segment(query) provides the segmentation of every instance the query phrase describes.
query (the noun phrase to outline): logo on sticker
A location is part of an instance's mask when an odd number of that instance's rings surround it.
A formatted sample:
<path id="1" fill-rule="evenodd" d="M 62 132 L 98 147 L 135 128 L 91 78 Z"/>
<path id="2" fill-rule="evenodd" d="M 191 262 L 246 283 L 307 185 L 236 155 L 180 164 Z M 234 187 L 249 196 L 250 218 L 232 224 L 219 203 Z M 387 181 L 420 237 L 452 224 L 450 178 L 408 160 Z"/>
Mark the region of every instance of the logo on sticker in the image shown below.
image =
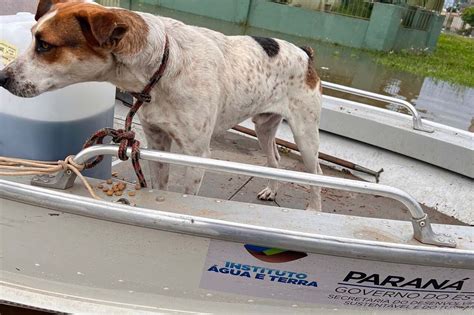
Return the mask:
<path id="1" fill-rule="evenodd" d="M 307 253 L 293 251 L 274 248 L 262 247 L 248 244 L 244 246 L 248 253 L 249 253 L 258 260 L 269 263 L 284 263 L 298 260 L 303 258 L 307 256 Z"/>
<path id="2" fill-rule="evenodd" d="M 4 41 L 0 41 L 0 60 L 3 66 L 5 66 L 15 59 L 17 59 L 16 58 L 18 54 L 18 48 Z"/>

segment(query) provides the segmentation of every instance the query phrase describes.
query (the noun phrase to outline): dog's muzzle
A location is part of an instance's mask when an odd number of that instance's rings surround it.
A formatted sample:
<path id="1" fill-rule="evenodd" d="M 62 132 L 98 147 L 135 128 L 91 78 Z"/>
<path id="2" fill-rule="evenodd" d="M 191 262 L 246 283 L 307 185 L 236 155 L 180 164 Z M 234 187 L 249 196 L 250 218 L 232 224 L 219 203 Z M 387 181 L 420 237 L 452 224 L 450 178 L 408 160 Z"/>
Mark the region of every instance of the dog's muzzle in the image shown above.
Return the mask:
<path id="1" fill-rule="evenodd" d="M 5 87 L 8 83 L 10 79 L 10 78 L 9 74 L 5 71 L 1 70 L 3 71 L 0 71 L 0 87 Z"/>

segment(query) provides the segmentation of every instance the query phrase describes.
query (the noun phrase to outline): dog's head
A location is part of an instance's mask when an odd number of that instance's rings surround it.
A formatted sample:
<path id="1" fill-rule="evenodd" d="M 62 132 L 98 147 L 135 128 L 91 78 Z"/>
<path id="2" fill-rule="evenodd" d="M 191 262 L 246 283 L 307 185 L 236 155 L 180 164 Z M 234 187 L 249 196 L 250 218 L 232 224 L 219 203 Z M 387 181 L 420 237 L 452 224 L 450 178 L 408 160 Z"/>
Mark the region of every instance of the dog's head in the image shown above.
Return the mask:
<path id="1" fill-rule="evenodd" d="M 23 97 L 33 97 L 45 92 L 64 87 L 76 83 L 90 81 L 105 81 L 109 72 L 114 68 L 114 53 L 124 49 L 122 41 L 129 31 L 129 23 L 122 10 L 106 8 L 86 0 L 40 0 L 36 16 L 37 24 L 32 27 L 33 42 L 25 53 L 20 56 L 0 72 L 0 85 L 16 95 Z"/>

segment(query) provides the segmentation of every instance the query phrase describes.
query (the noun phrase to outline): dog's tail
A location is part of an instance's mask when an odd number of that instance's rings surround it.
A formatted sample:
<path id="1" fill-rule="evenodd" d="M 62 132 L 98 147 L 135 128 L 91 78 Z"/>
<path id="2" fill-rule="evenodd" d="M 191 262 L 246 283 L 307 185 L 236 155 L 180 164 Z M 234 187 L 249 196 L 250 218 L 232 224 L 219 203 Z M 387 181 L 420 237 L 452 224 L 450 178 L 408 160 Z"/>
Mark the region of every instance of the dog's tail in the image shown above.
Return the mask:
<path id="1" fill-rule="evenodd" d="M 314 51 L 315 50 L 311 47 L 307 46 L 302 46 L 304 47 L 300 47 L 308 56 L 311 61 L 313 61 L 315 56 Z"/>

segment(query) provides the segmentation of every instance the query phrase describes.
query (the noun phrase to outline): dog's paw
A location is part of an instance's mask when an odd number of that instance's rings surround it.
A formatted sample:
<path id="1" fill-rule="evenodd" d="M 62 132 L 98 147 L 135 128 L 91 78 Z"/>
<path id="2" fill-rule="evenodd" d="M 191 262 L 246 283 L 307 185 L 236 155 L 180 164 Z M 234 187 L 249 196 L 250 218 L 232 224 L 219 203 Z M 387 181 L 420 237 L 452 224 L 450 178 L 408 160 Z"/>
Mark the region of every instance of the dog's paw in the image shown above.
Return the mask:
<path id="1" fill-rule="evenodd" d="M 276 197 L 276 192 L 272 191 L 272 189 L 268 187 L 267 187 L 261 191 L 258 195 L 258 199 L 266 201 L 274 201 Z"/>

